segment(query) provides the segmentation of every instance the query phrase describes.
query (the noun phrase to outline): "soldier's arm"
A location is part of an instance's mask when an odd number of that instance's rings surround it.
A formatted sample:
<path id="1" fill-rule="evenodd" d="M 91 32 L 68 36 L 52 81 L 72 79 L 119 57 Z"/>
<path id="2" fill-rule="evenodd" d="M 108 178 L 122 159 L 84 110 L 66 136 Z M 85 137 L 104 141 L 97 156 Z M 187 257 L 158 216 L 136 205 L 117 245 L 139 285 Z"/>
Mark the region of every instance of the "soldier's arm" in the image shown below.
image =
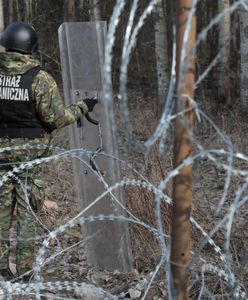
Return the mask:
<path id="1" fill-rule="evenodd" d="M 52 128 L 61 128 L 71 124 L 78 120 L 81 117 L 88 112 L 88 108 L 86 104 L 82 101 L 80 101 L 76 104 L 65 107 L 63 101 L 59 92 L 58 87 L 54 79 L 48 73 L 44 71 L 40 71 L 34 80 L 32 87 L 33 89 L 33 93 L 36 103 L 36 108 L 40 118 L 47 125 Z"/>

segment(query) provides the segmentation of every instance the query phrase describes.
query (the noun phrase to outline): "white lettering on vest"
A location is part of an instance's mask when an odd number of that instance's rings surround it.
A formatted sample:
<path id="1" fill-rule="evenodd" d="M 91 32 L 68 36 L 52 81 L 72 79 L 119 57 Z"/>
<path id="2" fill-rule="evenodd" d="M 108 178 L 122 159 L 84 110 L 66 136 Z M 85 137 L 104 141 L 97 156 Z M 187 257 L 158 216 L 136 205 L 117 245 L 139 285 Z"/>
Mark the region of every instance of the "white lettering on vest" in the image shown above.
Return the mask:
<path id="1" fill-rule="evenodd" d="M 22 88 L 20 88 L 21 75 L 17 75 L 9 76 L 0 75 L 0 100 L 20 101 L 30 101 L 29 96 L 28 89 Z"/>
<path id="2" fill-rule="evenodd" d="M 15 94 L 14 96 L 15 89 L 13 88 L 8 89 L 10 90 L 10 97 L 9 95 L 10 100 L 15 100 Z"/>
<path id="3" fill-rule="evenodd" d="M 3 89 L 2 95 L 3 93 L 3 99 L 7 99 L 8 98 L 7 95 L 7 90 L 9 89 L 5 88 L 1 88 Z"/>
<path id="4" fill-rule="evenodd" d="M 5 85 L 10 87 L 11 85 L 11 78 L 12 77 L 8 76 L 6 78 L 6 84 Z"/>
<path id="5" fill-rule="evenodd" d="M 16 77 L 15 75 L 16 79 L 15 87 L 19 87 L 20 83 L 21 77 L 22 76 L 18 75 Z"/>
<path id="6" fill-rule="evenodd" d="M 12 100 L 19 101 L 23 101 L 25 102 L 30 101 L 29 96 L 28 89 L 20 88 L 14 88 L 4 87 L 0 87 L 0 100 L 7 100 L 14 101 Z"/>
<path id="7" fill-rule="evenodd" d="M 24 89 L 24 101 L 29 101 L 29 98 L 28 89 Z"/>
<path id="8" fill-rule="evenodd" d="M 20 75 L 6 76 L 0 75 L 0 86 L 13 87 L 19 87 L 20 85 L 21 76 Z"/>

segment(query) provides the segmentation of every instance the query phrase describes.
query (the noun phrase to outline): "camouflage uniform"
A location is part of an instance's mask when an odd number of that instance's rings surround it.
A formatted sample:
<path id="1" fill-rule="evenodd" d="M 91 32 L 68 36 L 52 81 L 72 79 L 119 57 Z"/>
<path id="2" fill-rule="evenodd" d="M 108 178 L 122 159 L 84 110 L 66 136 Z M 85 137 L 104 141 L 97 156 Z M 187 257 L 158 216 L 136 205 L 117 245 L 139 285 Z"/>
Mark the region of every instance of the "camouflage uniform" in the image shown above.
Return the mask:
<path id="1" fill-rule="evenodd" d="M 14 209 L 16 207 L 17 225 L 17 267 L 18 275 L 32 269 L 34 254 L 35 220 L 29 206 L 37 213 L 42 209 L 44 199 L 43 184 L 41 177 L 40 167 L 36 167 L 31 169 L 25 170 L 22 174 L 18 174 L 19 182 L 14 178 L 10 180 L 0 188 L 0 269 L 5 269 L 8 267 L 9 245 L 9 235 Z M 46 72 L 42 70 L 36 76 L 32 84 L 32 94 L 36 104 L 36 109 L 41 120 L 51 128 L 61 128 L 73 123 L 77 120 L 84 114 L 88 112 L 88 107 L 83 101 L 79 101 L 77 104 L 65 107 L 54 79 Z M 52 142 L 51 134 L 46 133 L 40 138 L 29 139 L 27 138 L 17 138 L 13 139 L 7 138 L 0 138 L 0 176 L 20 162 L 31 160 L 46 156 L 50 153 L 49 147 Z M 35 59 L 30 55 L 25 55 L 14 52 L 8 52 L 4 53 L 0 53 L 0 75 L 11 75 L 22 74 L 32 68 L 39 66 L 39 61 Z M 41 144 L 47 146 L 43 149 L 1 151 L 2 148 L 16 146 L 35 146 Z M 27 204 L 24 190 L 27 190 L 28 199 L 30 204 Z"/>

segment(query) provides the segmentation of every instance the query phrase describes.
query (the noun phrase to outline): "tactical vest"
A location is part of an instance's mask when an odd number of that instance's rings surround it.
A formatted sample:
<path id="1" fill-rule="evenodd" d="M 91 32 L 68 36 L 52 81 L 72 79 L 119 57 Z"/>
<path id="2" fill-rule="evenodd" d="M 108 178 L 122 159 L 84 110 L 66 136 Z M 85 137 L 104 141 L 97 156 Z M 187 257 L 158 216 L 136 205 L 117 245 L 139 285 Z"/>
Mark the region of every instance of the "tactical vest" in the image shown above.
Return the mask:
<path id="1" fill-rule="evenodd" d="M 23 74 L 11 75 L 0 75 L 0 137 L 19 138 L 39 138 L 46 132 L 51 132 L 41 121 L 36 110 L 36 106 L 32 94 L 32 84 L 35 77 L 41 69 L 40 67 L 34 67 Z"/>

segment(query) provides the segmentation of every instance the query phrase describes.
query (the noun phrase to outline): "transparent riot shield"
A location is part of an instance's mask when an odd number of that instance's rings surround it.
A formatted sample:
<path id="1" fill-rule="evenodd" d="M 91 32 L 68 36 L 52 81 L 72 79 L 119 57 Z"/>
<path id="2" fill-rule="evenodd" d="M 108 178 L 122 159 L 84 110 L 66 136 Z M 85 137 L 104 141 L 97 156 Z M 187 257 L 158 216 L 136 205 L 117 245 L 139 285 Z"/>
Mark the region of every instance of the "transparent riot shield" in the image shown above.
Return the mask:
<path id="1" fill-rule="evenodd" d="M 62 24 L 59 29 L 59 42 L 65 103 L 69 105 L 81 99 L 94 96 L 98 96 L 99 102 L 91 116 L 95 119 L 100 121 L 100 127 L 90 123 L 83 117 L 80 123 L 81 127 L 78 127 L 77 124 L 70 126 L 70 146 L 74 149 L 85 149 L 93 151 L 91 157 L 86 158 L 87 163 L 91 168 L 81 162 L 76 157 L 73 162 L 73 168 L 78 201 L 80 209 L 84 209 L 105 191 L 108 186 L 111 186 L 120 181 L 120 168 L 117 162 L 114 160 L 98 154 L 102 145 L 103 152 L 114 156 L 118 155 L 117 145 L 115 136 L 112 125 L 114 121 L 110 118 L 113 114 L 109 112 L 109 104 L 107 109 L 107 106 L 101 98 L 102 90 L 102 72 L 106 31 L 106 22 L 74 22 Z M 94 221 L 86 224 L 83 229 L 84 234 L 84 238 L 87 238 L 86 247 L 88 263 L 109 270 L 131 271 L 131 253 L 128 229 L 128 224 L 121 222 L 109 220 L 103 221 Z M 118 190 L 108 194 L 91 207 L 84 216 L 115 215 L 123 215 L 123 210 L 116 200 L 123 204 L 124 200 L 122 191 Z M 99 175 L 97 179 L 96 172 Z"/>

